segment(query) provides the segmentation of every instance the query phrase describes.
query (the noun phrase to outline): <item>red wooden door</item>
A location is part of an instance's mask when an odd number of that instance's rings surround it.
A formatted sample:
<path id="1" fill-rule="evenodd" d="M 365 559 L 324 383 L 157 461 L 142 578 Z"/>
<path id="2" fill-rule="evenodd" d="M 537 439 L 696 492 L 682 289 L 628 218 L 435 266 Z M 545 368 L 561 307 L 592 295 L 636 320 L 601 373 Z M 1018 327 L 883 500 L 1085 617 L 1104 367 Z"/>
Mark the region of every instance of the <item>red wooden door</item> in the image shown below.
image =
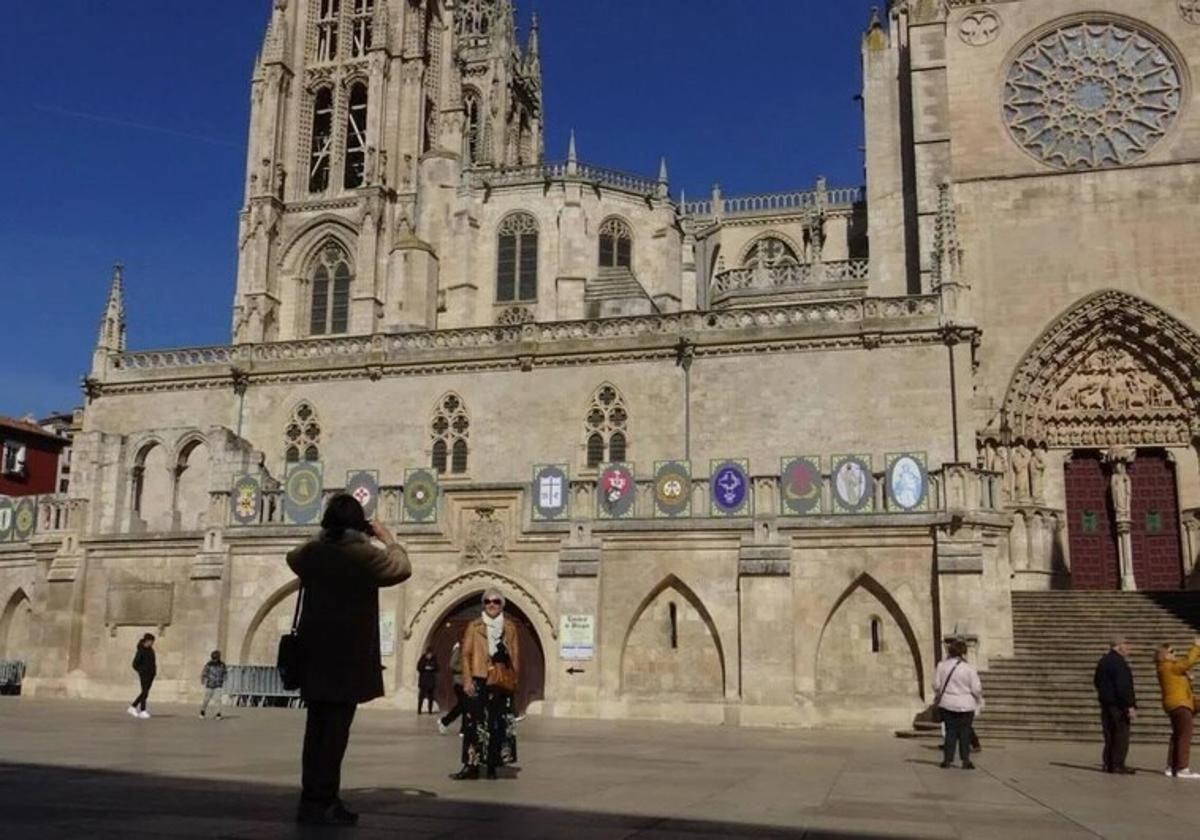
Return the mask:
<path id="1" fill-rule="evenodd" d="M 1065 466 L 1065 482 L 1068 518 L 1068 536 L 1072 589 L 1115 590 L 1119 585 L 1119 563 L 1115 529 L 1108 491 L 1108 479 L 1098 451 L 1076 451 Z"/>
<path id="2" fill-rule="evenodd" d="M 1139 590 L 1173 590 L 1182 588 L 1182 558 L 1180 541 L 1178 496 L 1174 466 L 1163 450 L 1139 450 L 1129 470 L 1131 479 L 1131 527 L 1134 576 Z"/>
<path id="3" fill-rule="evenodd" d="M 453 706 L 455 697 L 449 662 L 453 642 L 461 640 L 467 625 L 481 614 L 480 593 L 475 593 L 462 601 L 445 615 L 434 630 L 427 644 L 433 648 L 440 667 L 435 697 L 443 713 Z M 544 699 L 545 668 L 543 651 L 538 637 L 525 613 L 509 601 L 505 608 L 506 621 L 512 621 L 517 628 L 520 651 L 520 671 L 518 688 L 516 694 L 516 708 L 523 713 L 531 701 Z"/>

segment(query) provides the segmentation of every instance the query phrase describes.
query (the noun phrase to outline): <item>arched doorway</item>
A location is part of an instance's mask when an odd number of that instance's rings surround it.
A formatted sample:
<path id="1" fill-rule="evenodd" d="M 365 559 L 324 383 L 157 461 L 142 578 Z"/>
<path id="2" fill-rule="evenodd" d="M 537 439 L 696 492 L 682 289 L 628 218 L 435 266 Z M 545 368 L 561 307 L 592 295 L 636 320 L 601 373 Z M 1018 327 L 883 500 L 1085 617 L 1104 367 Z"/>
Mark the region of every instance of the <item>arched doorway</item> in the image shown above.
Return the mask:
<path id="1" fill-rule="evenodd" d="M 440 667 L 436 697 L 440 709 L 447 710 L 455 703 L 452 676 L 449 666 L 450 652 L 455 641 L 461 640 L 467 625 L 481 614 L 482 588 L 464 597 L 439 620 L 432 630 L 425 646 L 432 646 Z M 505 610 L 506 620 L 511 620 L 517 626 L 521 673 L 516 698 L 517 709 L 523 713 L 531 702 L 544 699 L 545 681 L 545 659 L 541 642 L 529 618 L 512 600 L 508 600 Z"/>

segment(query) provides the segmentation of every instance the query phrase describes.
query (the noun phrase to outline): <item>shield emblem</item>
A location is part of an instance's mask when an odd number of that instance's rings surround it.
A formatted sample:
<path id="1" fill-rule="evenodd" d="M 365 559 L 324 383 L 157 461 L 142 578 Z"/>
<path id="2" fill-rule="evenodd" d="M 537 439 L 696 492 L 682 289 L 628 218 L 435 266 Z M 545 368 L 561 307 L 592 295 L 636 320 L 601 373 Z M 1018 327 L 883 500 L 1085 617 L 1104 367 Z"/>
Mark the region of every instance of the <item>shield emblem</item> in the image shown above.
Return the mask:
<path id="1" fill-rule="evenodd" d="M 231 519 L 233 524 L 240 526 L 246 526 L 258 523 L 261 509 L 261 487 L 257 477 L 249 474 L 238 476 L 233 486 L 231 493 Z"/>
<path id="2" fill-rule="evenodd" d="M 567 514 L 569 486 L 567 465 L 542 465 L 534 467 L 532 493 L 531 491 L 533 516 L 535 521 L 551 521 L 565 518 Z"/>
<path id="3" fill-rule="evenodd" d="M 14 509 L 13 500 L 8 497 L 4 497 L 0 496 L 0 543 L 9 541 L 13 538 L 14 520 Z"/>
<path id="4" fill-rule="evenodd" d="M 346 479 L 345 492 L 355 498 L 362 506 L 367 520 L 375 519 L 377 513 L 379 497 L 379 489 L 378 472 L 373 470 L 358 470 L 349 472 Z"/>
<path id="5" fill-rule="evenodd" d="M 869 513 L 874 511 L 874 496 L 875 482 L 872 470 L 870 455 L 843 455 L 834 457 L 831 469 L 831 479 L 834 513 Z"/>
<path id="6" fill-rule="evenodd" d="M 428 470 L 419 469 L 406 471 L 403 494 L 405 517 L 406 521 L 427 523 L 436 521 L 438 493 L 438 483 L 435 475 Z"/>
<path id="7" fill-rule="evenodd" d="M 692 485 L 690 470 L 690 463 L 682 461 L 668 461 L 656 464 L 654 489 L 655 509 L 656 516 L 671 518 L 683 517 L 690 514 Z"/>
<path id="8" fill-rule="evenodd" d="M 747 462 L 740 459 L 713 462 L 710 474 L 710 497 L 712 505 L 712 515 L 729 517 L 750 514 L 750 487 Z"/>
<path id="9" fill-rule="evenodd" d="M 821 508 L 822 479 L 819 456 L 800 456 L 782 461 L 780 488 L 782 507 L 786 513 L 801 515 L 818 512 Z"/>
<path id="10" fill-rule="evenodd" d="M 323 491 L 321 466 L 319 462 L 301 462 L 289 464 L 285 482 L 284 511 L 287 521 L 292 524 L 310 524 L 318 520 L 320 515 Z"/>
<path id="11" fill-rule="evenodd" d="M 885 456 L 887 467 L 887 481 L 886 485 L 889 508 L 904 512 L 922 511 L 928 509 L 928 492 L 929 486 L 925 453 L 890 453 Z"/>
<path id="12" fill-rule="evenodd" d="M 601 472 L 597 481 L 597 494 L 599 518 L 617 519 L 630 517 L 633 513 L 636 490 L 636 483 L 632 465 L 620 463 L 607 465 Z"/>
<path id="13" fill-rule="evenodd" d="M 19 497 L 14 503 L 13 526 L 13 538 L 19 542 L 25 542 L 32 538 L 36 530 L 36 497 Z"/>

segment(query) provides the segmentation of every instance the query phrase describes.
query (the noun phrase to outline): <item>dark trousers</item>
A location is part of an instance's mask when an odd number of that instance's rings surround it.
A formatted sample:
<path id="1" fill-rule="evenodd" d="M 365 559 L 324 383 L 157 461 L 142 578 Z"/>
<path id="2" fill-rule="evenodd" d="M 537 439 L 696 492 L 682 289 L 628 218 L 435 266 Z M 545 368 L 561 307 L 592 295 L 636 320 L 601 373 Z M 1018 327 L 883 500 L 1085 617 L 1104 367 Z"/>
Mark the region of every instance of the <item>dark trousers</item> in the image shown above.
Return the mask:
<path id="1" fill-rule="evenodd" d="M 1172 735 L 1169 749 L 1168 766 L 1174 773 L 1190 767 L 1190 752 L 1194 721 L 1194 712 L 1186 707 L 1177 707 L 1169 712 L 1172 729 Z"/>
<path id="2" fill-rule="evenodd" d="M 339 801 L 341 767 L 357 705 L 353 703 L 337 703 L 309 702 L 307 709 L 307 718 L 302 757 L 302 803 L 325 807 Z"/>
<path id="3" fill-rule="evenodd" d="M 456 701 L 454 705 L 447 714 L 442 717 L 441 721 L 444 726 L 448 726 L 461 716 L 463 715 L 466 701 L 465 693 L 461 685 L 455 684 L 453 688 L 455 693 Z"/>
<path id="4" fill-rule="evenodd" d="M 974 712 L 958 712 L 942 709 L 941 711 L 946 728 L 946 736 L 943 748 L 943 762 L 948 763 L 952 762 L 956 748 L 963 763 L 968 762 L 970 758 L 971 740 L 973 729 Z"/>
<path id="5" fill-rule="evenodd" d="M 429 713 L 432 714 L 434 705 L 434 687 L 419 687 L 418 714 L 421 714 L 422 707 L 427 703 Z"/>
<path id="6" fill-rule="evenodd" d="M 139 695 L 135 698 L 131 705 L 133 707 L 143 711 L 146 709 L 146 704 L 150 690 L 155 679 L 155 675 L 149 675 L 139 674 L 140 686 L 141 690 Z"/>
<path id="7" fill-rule="evenodd" d="M 1105 772 L 1111 772 L 1125 767 L 1129 748 L 1130 734 L 1130 720 L 1126 710 L 1116 706 L 1101 706 L 1104 746 L 1102 759 Z"/>

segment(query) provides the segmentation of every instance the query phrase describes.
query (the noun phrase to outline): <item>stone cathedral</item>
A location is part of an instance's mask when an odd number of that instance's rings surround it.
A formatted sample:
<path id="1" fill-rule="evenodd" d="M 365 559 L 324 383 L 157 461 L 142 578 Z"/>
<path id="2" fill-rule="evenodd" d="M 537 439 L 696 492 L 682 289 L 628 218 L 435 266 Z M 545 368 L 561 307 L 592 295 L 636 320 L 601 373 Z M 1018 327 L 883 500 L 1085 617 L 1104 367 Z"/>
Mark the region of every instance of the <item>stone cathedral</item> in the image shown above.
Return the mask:
<path id="1" fill-rule="evenodd" d="M 488 585 L 504 590 L 528 644 L 523 699 L 534 713 L 758 724 L 906 726 L 931 701 L 931 674 L 946 636 L 967 636 L 980 666 L 1012 654 L 1014 590 L 1188 588 L 1200 549 L 1200 237 L 1199 1 L 1195 0 L 893 0 L 855 31 L 831 33 L 862 53 L 865 186 L 811 182 L 792 192 L 683 198 L 666 169 L 638 176 L 586 162 L 573 141 L 560 159 L 544 147 L 543 71 L 536 18 L 519 33 L 512 0 L 275 0 L 250 83 L 251 113 L 230 342 L 171 351 L 126 348 L 121 269 L 115 272 L 89 374 L 70 495 L 8 501 L 0 545 L 0 658 L 26 660 L 25 694 L 126 699 L 135 639 L 159 633 L 159 700 L 192 697 L 209 650 L 221 648 L 232 665 L 269 665 L 292 616 L 297 585 L 282 556 L 313 531 L 322 498 L 351 489 L 400 534 L 416 569 L 408 584 L 381 592 L 387 707 L 412 708 L 416 659 L 428 644 L 443 652 Z"/>

